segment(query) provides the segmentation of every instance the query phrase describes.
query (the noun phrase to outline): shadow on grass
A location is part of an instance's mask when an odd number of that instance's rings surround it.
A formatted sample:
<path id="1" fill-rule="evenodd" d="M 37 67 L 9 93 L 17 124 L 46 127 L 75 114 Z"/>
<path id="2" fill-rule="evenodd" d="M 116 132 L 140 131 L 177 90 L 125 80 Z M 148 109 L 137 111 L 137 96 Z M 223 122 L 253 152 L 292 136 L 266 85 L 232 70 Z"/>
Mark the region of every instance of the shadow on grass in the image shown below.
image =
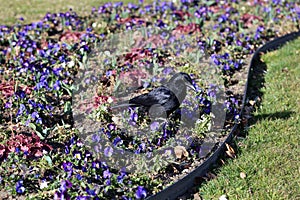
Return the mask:
<path id="1" fill-rule="evenodd" d="M 293 111 L 281 111 L 279 112 L 271 113 L 258 115 L 253 118 L 251 122 L 251 124 L 255 124 L 258 121 L 266 119 L 270 120 L 283 119 L 287 119 L 291 117 L 291 115 L 297 113 Z"/>
<path id="2" fill-rule="evenodd" d="M 261 61 L 259 54 L 256 58 L 253 58 L 252 63 L 252 67 L 250 70 L 248 80 L 248 87 L 246 97 L 247 95 L 248 102 L 246 102 L 245 109 L 250 106 L 252 106 L 249 104 L 249 100 L 253 100 L 259 103 L 259 98 L 260 100 L 263 95 L 263 93 L 261 90 L 264 86 L 265 85 L 265 81 L 264 74 L 266 73 L 267 67 L 265 63 Z"/>
<path id="3" fill-rule="evenodd" d="M 261 54 L 257 54 L 253 56 L 252 64 L 252 67 L 249 73 L 248 82 L 248 87 L 246 95 L 246 100 L 243 112 L 244 117 L 245 116 L 251 116 L 251 112 L 252 113 L 260 107 L 262 97 L 264 94 L 262 90 L 262 89 L 265 85 L 265 79 L 264 77 L 267 70 L 267 66 L 266 65 L 260 58 Z M 247 125 L 252 125 L 258 122 L 259 121 L 266 119 L 272 120 L 281 119 L 287 119 L 291 117 L 291 115 L 295 113 L 294 111 L 279 111 L 274 113 L 260 114 L 254 117 L 250 118 Z M 256 103 L 255 104 L 254 106 L 250 104 L 251 101 Z M 278 48 L 274 48 L 273 50 L 277 49 Z M 264 53 L 266 53 L 265 50 Z"/>

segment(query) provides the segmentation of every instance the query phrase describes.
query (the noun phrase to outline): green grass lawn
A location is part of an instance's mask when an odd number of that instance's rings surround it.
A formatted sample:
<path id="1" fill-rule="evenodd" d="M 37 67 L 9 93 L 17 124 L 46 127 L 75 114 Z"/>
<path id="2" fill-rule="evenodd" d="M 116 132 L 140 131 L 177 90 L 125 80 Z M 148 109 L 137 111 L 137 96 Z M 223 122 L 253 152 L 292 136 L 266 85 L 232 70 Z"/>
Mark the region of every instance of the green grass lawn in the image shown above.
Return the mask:
<path id="1" fill-rule="evenodd" d="M 84 1 L 66 0 L 51 0 L 53 1 L 45 0 L 30 0 L 26 1 L 18 0 L 0 0 L 0 25 L 10 25 L 14 24 L 18 22 L 20 17 L 24 17 L 24 23 L 28 23 L 39 20 L 43 18 L 47 12 L 53 13 L 62 12 L 67 12 L 71 7 L 77 14 L 82 15 L 89 14 L 93 7 L 97 8 L 107 2 L 107 0 L 88 0 Z M 137 0 L 123 0 L 124 4 L 129 2 L 136 3 L 139 1 Z M 112 0 L 109 2 L 119 2 L 119 0 Z M 152 2 L 148 0 L 147 2 Z"/>
<path id="2" fill-rule="evenodd" d="M 217 178 L 202 185 L 200 189 L 200 195 L 205 199 L 217 199 L 222 195 L 226 195 L 228 199 L 296 199 L 300 199 L 300 136 L 299 132 L 300 128 L 300 39 L 290 43 L 279 50 L 267 54 L 262 57 L 267 66 L 267 72 L 265 76 L 266 85 L 262 90 L 263 94 L 262 106 L 254 114 L 254 119 L 258 121 L 250 127 L 249 134 L 244 141 L 239 141 L 239 153 L 237 159 L 228 161 L 226 165 L 222 166 L 217 173 Z M 246 178 L 241 178 L 240 173 L 246 173 Z"/>

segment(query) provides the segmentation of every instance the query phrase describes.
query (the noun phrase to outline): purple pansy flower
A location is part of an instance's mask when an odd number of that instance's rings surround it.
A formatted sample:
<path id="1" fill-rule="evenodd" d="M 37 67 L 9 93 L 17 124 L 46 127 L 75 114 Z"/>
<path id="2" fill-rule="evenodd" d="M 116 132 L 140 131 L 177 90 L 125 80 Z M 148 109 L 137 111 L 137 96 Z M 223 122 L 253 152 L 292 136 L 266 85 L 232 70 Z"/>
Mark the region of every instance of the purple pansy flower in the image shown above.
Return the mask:
<path id="1" fill-rule="evenodd" d="M 142 199 L 146 197 L 147 196 L 147 192 L 145 188 L 142 186 L 138 186 L 136 191 L 135 196 L 137 199 Z"/>
<path id="2" fill-rule="evenodd" d="M 104 151 L 104 155 L 107 157 L 111 157 L 113 153 L 113 148 L 109 146 L 105 148 Z"/>
<path id="3" fill-rule="evenodd" d="M 20 194 L 24 193 L 25 191 L 25 187 L 23 185 L 23 180 L 19 180 L 16 184 L 16 192 Z"/>

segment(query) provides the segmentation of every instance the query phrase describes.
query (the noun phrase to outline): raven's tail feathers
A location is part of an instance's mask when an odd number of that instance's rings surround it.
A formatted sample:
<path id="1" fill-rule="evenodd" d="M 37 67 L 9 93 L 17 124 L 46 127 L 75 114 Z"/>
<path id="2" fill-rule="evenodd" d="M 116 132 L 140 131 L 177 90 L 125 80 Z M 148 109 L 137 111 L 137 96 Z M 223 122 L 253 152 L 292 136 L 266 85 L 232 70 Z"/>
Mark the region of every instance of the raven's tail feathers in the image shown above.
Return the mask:
<path id="1" fill-rule="evenodd" d="M 136 105 L 134 104 L 126 103 L 122 102 L 124 103 L 120 103 L 111 107 L 111 109 L 114 109 L 126 107 L 133 107 Z"/>

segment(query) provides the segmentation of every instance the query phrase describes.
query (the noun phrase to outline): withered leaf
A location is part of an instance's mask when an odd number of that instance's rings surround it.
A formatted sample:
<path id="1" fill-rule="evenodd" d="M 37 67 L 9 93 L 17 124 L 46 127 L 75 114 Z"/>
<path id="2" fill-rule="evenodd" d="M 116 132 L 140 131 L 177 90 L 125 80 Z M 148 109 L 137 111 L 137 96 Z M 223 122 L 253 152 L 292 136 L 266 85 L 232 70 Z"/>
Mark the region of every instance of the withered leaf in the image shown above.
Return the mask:
<path id="1" fill-rule="evenodd" d="M 230 144 L 225 143 L 227 149 L 226 153 L 229 157 L 234 158 L 236 157 L 234 149 L 229 145 Z"/>
<path id="2" fill-rule="evenodd" d="M 249 100 L 249 104 L 253 106 L 254 106 L 256 102 L 252 100 Z"/>
<path id="3" fill-rule="evenodd" d="M 188 153 L 185 147 L 183 146 L 176 146 L 174 149 L 175 154 L 177 159 L 181 159 L 184 155 L 184 157 L 188 157 Z"/>

